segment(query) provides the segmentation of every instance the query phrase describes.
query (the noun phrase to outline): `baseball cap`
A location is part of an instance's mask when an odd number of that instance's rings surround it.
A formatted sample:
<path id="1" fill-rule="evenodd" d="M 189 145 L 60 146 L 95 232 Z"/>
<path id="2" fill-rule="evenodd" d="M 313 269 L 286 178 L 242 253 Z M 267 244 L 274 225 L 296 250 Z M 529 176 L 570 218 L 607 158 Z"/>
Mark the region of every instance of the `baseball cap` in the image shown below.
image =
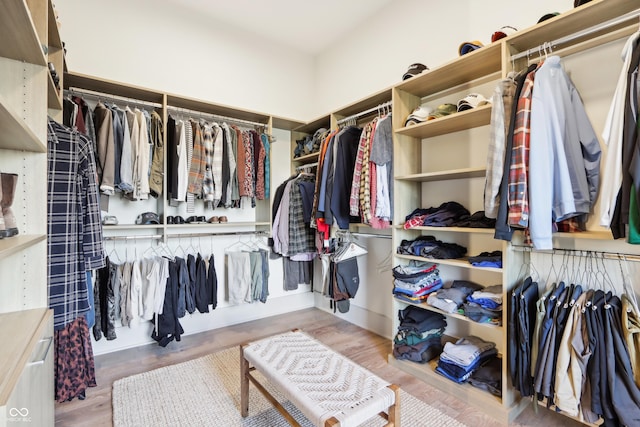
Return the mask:
<path id="1" fill-rule="evenodd" d="M 558 12 L 551 12 L 553 13 L 548 13 L 544 15 L 539 19 L 537 23 L 540 23 L 547 20 L 555 17 L 556 16 L 560 15 L 560 13 Z"/>
<path id="2" fill-rule="evenodd" d="M 159 218 L 157 214 L 153 212 L 144 212 L 146 213 L 139 214 L 135 221 L 136 224 L 138 225 L 159 224 L 160 222 Z"/>
<path id="3" fill-rule="evenodd" d="M 494 42 L 501 39 L 509 36 L 517 32 L 517 28 L 510 26 L 503 26 L 497 31 L 493 33 L 491 37 L 491 41 Z"/>
<path id="4" fill-rule="evenodd" d="M 459 49 L 459 55 L 464 55 L 470 52 L 480 48 L 484 46 L 482 42 L 475 40 L 476 41 L 466 42 L 460 44 Z"/>
<path id="5" fill-rule="evenodd" d="M 574 0 L 574 7 L 577 7 L 587 3 L 591 1 L 592 0 Z"/>
<path id="6" fill-rule="evenodd" d="M 457 111 L 459 112 L 467 110 L 491 103 L 484 96 L 478 93 L 471 93 L 466 96 L 457 102 Z"/>
<path id="7" fill-rule="evenodd" d="M 428 120 L 436 119 L 442 117 L 449 115 L 453 113 L 457 112 L 457 108 L 454 104 L 446 103 L 438 106 L 434 112 L 429 115 Z"/>
<path id="8" fill-rule="evenodd" d="M 428 67 L 422 64 L 418 63 L 414 63 L 409 66 L 407 70 L 403 76 L 403 80 L 405 80 L 416 75 L 421 73 L 426 70 L 428 70 Z"/>
<path id="9" fill-rule="evenodd" d="M 429 116 L 433 111 L 433 109 L 425 104 L 423 104 L 415 109 L 407 118 L 405 122 L 405 126 L 413 125 L 427 121 Z"/>

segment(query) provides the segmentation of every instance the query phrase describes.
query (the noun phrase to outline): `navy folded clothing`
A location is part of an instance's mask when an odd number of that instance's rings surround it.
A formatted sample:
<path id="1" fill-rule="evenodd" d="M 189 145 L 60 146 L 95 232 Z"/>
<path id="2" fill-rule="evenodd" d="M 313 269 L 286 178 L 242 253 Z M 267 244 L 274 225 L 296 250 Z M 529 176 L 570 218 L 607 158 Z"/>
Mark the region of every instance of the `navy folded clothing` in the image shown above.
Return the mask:
<path id="1" fill-rule="evenodd" d="M 461 218 L 450 225 L 451 226 L 459 227 L 482 228 L 495 228 L 496 220 L 486 217 L 484 211 L 477 211 L 472 215 Z"/>
<path id="2" fill-rule="evenodd" d="M 484 308 L 476 303 L 468 302 L 463 305 L 464 315 L 476 322 L 481 323 L 490 323 L 496 325 L 502 325 L 502 311 L 494 311 Z"/>
<path id="3" fill-rule="evenodd" d="M 470 212 L 465 207 L 458 203 L 453 201 L 449 202 L 445 202 L 438 207 L 435 212 L 430 212 L 422 224 L 426 226 L 432 226 L 445 227 L 450 226 L 466 216 L 469 216 Z"/>
<path id="4" fill-rule="evenodd" d="M 414 306 L 408 306 L 405 308 L 398 311 L 398 316 L 400 323 L 400 327 L 404 330 L 409 330 L 419 332 L 424 332 L 432 329 L 444 327 L 446 326 L 446 322 L 445 317 L 441 314 L 422 309 Z"/>
<path id="5" fill-rule="evenodd" d="M 468 375 L 487 362 L 497 356 L 497 349 L 493 348 L 482 353 L 469 365 L 465 366 L 461 366 L 455 363 L 449 362 L 441 358 L 438 362 L 439 367 L 450 375 L 457 378 L 468 377 Z"/>
<path id="6" fill-rule="evenodd" d="M 432 339 L 424 341 L 412 346 L 406 345 L 394 345 L 393 352 L 395 358 L 401 360 L 408 360 L 419 363 L 425 363 L 439 356 L 442 351 L 441 337 L 437 337 Z"/>
<path id="7" fill-rule="evenodd" d="M 502 375 L 501 371 L 502 367 L 500 358 L 494 357 L 488 361 L 473 372 L 467 381 L 473 386 L 485 390 L 496 396 L 502 397 L 502 386 L 501 379 Z"/>
<path id="8" fill-rule="evenodd" d="M 488 267 L 502 268 L 502 251 L 494 251 L 492 252 L 483 252 L 476 256 L 469 257 L 468 262 L 475 266 Z"/>
<path id="9" fill-rule="evenodd" d="M 468 249 L 455 243 L 448 243 L 438 240 L 433 236 L 425 235 L 427 236 L 420 236 L 413 240 L 402 240 L 401 243 L 397 249 L 397 253 L 436 259 L 454 259 L 463 257 Z"/>

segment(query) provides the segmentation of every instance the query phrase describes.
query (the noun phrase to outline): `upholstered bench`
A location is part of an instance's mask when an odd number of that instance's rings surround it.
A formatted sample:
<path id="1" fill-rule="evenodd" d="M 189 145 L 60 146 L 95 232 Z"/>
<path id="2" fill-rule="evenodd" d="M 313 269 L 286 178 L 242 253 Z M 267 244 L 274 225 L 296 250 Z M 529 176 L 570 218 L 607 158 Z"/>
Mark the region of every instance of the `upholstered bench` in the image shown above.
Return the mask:
<path id="1" fill-rule="evenodd" d="M 288 421 L 292 426 L 300 426 L 295 420 L 275 398 L 257 380 L 252 371 L 257 370 L 317 427 L 335 426 L 347 427 L 359 425 L 378 414 L 387 419 L 387 426 L 400 426 L 399 387 L 386 382 L 364 368 L 358 365 L 302 332 L 296 330 L 267 338 L 240 346 L 241 366 L 241 416 L 246 417 L 248 413 L 249 397 L 249 380 L 253 383 Z"/>

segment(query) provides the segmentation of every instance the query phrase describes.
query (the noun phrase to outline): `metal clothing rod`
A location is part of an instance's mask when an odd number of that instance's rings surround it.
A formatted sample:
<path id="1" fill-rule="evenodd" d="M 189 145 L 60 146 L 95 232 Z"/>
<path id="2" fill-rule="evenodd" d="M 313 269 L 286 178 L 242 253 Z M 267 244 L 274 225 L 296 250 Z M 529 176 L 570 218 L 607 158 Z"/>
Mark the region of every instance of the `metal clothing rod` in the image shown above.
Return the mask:
<path id="1" fill-rule="evenodd" d="M 388 101 L 384 103 L 383 103 L 371 108 L 353 115 L 344 118 L 337 121 L 339 122 L 336 123 L 340 124 L 344 123 L 350 120 L 356 119 L 360 117 L 365 116 L 373 112 L 379 111 L 380 110 L 384 108 L 387 108 L 392 106 L 392 101 Z"/>
<path id="2" fill-rule="evenodd" d="M 103 239 L 108 241 L 115 240 L 127 240 L 148 239 L 162 239 L 163 235 L 132 235 L 130 236 L 104 236 Z"/>
<path id="3" fill-rule="evenodd" d="M 318 166 L 318 162 L 312 162 L 314 163 L 303 164 L 305 165 L 300 165 L 296 167 L 296 170 L 300 170 L 309 169 L 313 167 L 317 167 Z"/>
<path id="4" fill-rule="evenodd" d="M 585 256 L 594 255 L 605 259 L 616 260 L 622 260 L 640 262 L 640 255 L 632 254 L 596 251 L 573 249 L 566 249 L 536 250 L 528 246 L 512 245 L 512 248 L 517 251 L 522 252 L 542 253 L 543 254 L 552 255 L 557 253 L 562 254 L 574 254 L 578 256 Z"/>
<path id="5" fill-rule="evenodd" d="M 63 90 L 65 95 L 74 95 L 76 94 L 84 98 L 88 98 L 97 101 L 107 101 L 109 100 L 114 101 L 118 101 L 124 103 L 128 103 L 141 106 L 156 108 L 162 108 L 162 104 L 146 101 L 139 100 L 100 92 L 92 91 L 84 89 L 79 89 L 71 87 L 71 88 Z"/>
<path id="6" fill-rule="evenodd" d="M 167 109 L 176 113 L 177 114 L 189 114 L 201 117 L 209 117 L 214 119 L 253 126 L 263 127 L 266 128 L 268 124 L 263 123 L 234 118 L 211 113 L 197 111 L 180 107 L 171 106 L 167 106 Z"/>
<path id="7" fill-rule="evenodd" d="M 546 48 L 553 48 L 591 34 L 598 31 L 604 30 L 640 16 L 640 8 L 621 16 L 572 34 L 555 40 L 550 42 L 546 42 L 541 45 L 513 55 L 511 57 L 512 61 L 520 58 L 527 57 L 531 54 L 537 53 Z"/>
<path id="8" fill-rule="evenodd" d="M 167 234 L 166 237 L 169 238 L 186 238 L 203 237 L 224 236 L 247 235 L 261 235 L 268 236 L 268 231 L 238 231 L 236 232 L 222 232 L 200 233 L 174 234 Z"/>
<path id="9" fill-rule="evenodd" d="M 366 237 L 377 238 L 388 239 L 392 239 L 392 235 L 379 234 L 369 233 L 351 232 L 352 235 L 358 237 Z"/>

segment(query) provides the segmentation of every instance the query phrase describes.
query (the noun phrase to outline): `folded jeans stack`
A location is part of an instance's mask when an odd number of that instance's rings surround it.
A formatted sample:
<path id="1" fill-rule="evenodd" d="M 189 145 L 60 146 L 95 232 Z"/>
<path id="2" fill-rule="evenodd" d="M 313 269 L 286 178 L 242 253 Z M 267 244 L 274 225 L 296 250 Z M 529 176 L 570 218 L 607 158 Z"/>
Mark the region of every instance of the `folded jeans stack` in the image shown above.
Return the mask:
<path id="1" fill-rule="evenodd" d="M 398 265 L 392 269 L 392 274 L 394 278 L 394 286 L 393 293 L 396 298 L 413 303 L 418 303 L 426 301 L 428 294 L 441 288 L 443 284 L 437 268 L 437 264 L 422 262 L 418 262 L 413 260 L 407 265 Z"/>
<path id="2" fill-rule="evenodd" d="M 409 306 L 398 312 L 400 323 L 394 342 L 393 355 L 400 360 L 408 360 L 419 363 L 425 363 L 437 357 L 442 351 L 442 347 L 441 338 L 446 326 L 446 321 L 443 315 L 418 308 L 414 306 Z"/>
<path id="3" fill-rule="evenodd" d="M 450 342 L 445 343 L 437 365 L 436 372 L 457 383 L 462 383 L 467 381 L 478 368 L 497 356 L 497 350 L 494 343 L 485 341 L 478 337 L 472 336 L 459 339 L 455 344 Z"/>

